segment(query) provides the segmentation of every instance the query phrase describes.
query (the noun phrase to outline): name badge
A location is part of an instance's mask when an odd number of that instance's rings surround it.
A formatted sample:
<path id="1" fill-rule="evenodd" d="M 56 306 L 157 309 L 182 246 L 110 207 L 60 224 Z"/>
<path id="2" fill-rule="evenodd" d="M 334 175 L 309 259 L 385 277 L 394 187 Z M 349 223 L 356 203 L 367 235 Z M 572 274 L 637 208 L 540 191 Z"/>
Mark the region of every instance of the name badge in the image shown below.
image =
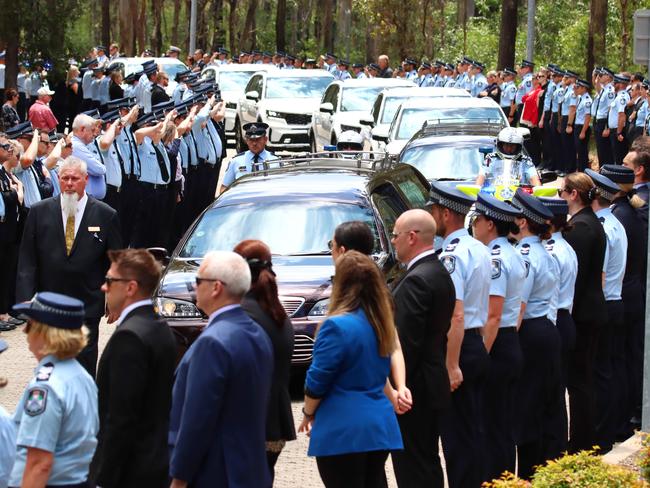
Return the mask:
<path id="1" fill-rule="evenodd" d="M 98 226 L 89 226 L 88 229 L 89 232 L 98 232 L 100 231 L 100 227 Z"/>

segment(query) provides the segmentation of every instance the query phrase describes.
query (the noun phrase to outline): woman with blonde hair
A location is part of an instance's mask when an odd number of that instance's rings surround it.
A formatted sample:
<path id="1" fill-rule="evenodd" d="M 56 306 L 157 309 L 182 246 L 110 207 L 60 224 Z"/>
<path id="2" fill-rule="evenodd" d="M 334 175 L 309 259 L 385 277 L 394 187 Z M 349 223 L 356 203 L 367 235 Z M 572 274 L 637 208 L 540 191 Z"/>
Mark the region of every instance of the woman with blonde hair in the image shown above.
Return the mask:
<path id="1" fill-rule="evenodd" d="M 67 126 L 71 129 L 73 120 L 79 112 L 82 99 L 80 87 L 81 89 L 80 69 L 75 65 L 71 65 L 68 71 L 66 81 L 66 89 L 67 101 L 66 106 Z"/>
<path id="2" fill-rule="evenodd" d="M 25 329 L 29 349 L 38 361 L 36 375 L 29 383 L 20 401 L 13 420 L 17 426 L 17 450 L 16 459 L 9 481 L 9 487 L 28 486 L 65 486 L 71 488 L 87 487 L 89 467 L 97 443 L 98 421 L 97 389 L 92 378 L 75 358 L 87 343 L 88 331 L 83 325 L 85 307 L 81 301 L 64 295 L 48 292 L 36 293 L 31 301 L 15 305 L 13 309 L 27 317 Z"/>
<path id="3" fill-rule="evenodd" d="M 336 260 L 334 281 L 327 319 L 321 325 L 317 334 L 312 363 L 306 376 L 304 416 L 298 431 L 308 433 L 311 437 L 308 454 L 316 457 L 320 475 L 325 487 L 359 487 L 378 488 L 387 486 L 384 467 L 389 451 L 403 448 L 400 431 L 392 405 L 384 393 L 386 379 L 389 374 L 391 355 L 396 348 L 397 332 L 394 324 L 392 300 L 381 273 L 372 259 L 356 251 L 347 251 Z"/>

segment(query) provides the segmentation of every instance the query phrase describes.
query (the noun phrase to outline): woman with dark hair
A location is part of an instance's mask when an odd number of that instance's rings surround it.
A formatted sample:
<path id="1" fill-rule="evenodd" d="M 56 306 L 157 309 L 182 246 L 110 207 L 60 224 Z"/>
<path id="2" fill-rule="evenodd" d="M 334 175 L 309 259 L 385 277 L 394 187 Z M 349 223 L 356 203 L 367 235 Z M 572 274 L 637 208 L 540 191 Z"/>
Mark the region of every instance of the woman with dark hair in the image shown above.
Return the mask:
<path id="1" fill-rule="evenodd" d="M 523 370 L 517 386 L 518 454 L 519 477 L 530 479 L 534 466 L 541 465 L 547 460 L 558 457 L 566 446 L 566 424 L 562 424 L 563 392 L 561 385 L 560 355 L 561 347 L 559 332 L 549 318 L 560 278 L 558 274 L 556 262 L 543 246 L 542 240 L 550 238 L 552 213 L 536 198 L 518 188 L 512 202 L 523 214 L 514 220 L 520 230 L 516 236 L 519 240 L 517 247 L 525 264 L 526 270 L 522 290 L 522 318 L 519 330 L 519 338 L 524 359 Z"/>
<path id="2" fill-rule="evenodd" d="M 572 315 L 576 328 L 576 345 L 569 364 L 568 390 L 570 403 L 570 452 L 593 448 L 595 439 L 595 390 L 593 373 L 599 333 L 607 317 L 607 311 L 603 289 L 602 275 L 606 246 L 606 237 L 603 227 L 591 207 L 591 203 L 598 195 L 598 191 L 590 177 L 583 173 L 571 173 L 564 180 L 564 187 L 558 190 L 559 196 L 567 201 L 570 216 L 571 229 L 564 232 L 564 237 L 577 253 L 578 265 Z"/>
<path id="3" fill-rule="evenodd" d="M 245 312 L 266 331 L 272 343 L 274 355 L 274 368 L 267 412 L 266 435 L 266 448 L 267 458 L 272 479 L 274 475 L 274 467 L 281 452 L 287 441 L 296 439 L 289 389 L 291 360 L 294 344 L 294 329 L 279 299 L 277 285 L 272 266 L 272 257 L 269 247 L 260 240 L 243 240 L 233 250 L 246 259 L 251 271 L 251 288 L 242 301 L 242 306 Z"/>
<path id="4" fill-rule="evenodd" d="M 383 392 L 390 369 L 390 357 L 396 347 L 397 333 L 394 322 L 392 299 L 380 271 L 371 258 L 356 251 L 348 251 L 336 259 L 336 273 L 327 318 L 320 326 L 315 344 L 312 363 L 306 376 L 304 416 L 298 431 L 310 433 L 309 456 L 316 456 L 319 473 L 326 488 L 338 487 L 379 488 L 388 486 L 384 467 L 389 451 L 403 448 L 399 426 L 390 402 Z"/>
<path id="5" fill-rule="evenodd" d="M 5 92 L 6 102 L 3 104 L 1 114 L 2 126 L 0 130 L 5 131 L 19 124 L 21 122 L 16 108 L 19 100 L 19 94 L 14 88 L 10 88 Z"/>

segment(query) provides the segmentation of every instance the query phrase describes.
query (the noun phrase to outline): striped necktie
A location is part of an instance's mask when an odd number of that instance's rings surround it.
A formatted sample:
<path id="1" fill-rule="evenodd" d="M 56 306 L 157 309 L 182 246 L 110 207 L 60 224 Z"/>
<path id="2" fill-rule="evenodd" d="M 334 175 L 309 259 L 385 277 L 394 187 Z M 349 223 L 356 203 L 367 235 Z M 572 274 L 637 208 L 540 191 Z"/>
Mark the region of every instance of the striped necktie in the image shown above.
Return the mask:
<path id="1" fill-rule="evenodd" d="M 69 256 L 74 242 L 75 234 L 75 215 L 73 214 L 68 216 L 66 223 L 65 233 L 66 251 Z"/>

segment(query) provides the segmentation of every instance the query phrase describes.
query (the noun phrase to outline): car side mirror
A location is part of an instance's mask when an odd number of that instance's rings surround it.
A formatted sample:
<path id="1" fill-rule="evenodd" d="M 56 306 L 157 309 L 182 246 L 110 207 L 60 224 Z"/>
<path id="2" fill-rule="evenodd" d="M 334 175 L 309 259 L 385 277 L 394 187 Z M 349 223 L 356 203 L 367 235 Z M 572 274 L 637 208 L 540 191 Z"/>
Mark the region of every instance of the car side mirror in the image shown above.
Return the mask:
<path id="1" fill-rule="evenodd" d="M 370 116 L 361 116 L 359 120 L 359 124 L 373 128 L 375 125 L 374 119 Z"/>
<path id="2" fill-rule="evenodd" d="M 388 141 L 388 136 L 381 134 L 374 134 L 373 132 L 372 137 L 372 139 L 379 142 L 383 142 L 387 143 Z"/>
<path id="3" fill-rule="evenodd" d="M 544 185 L 553 181 L 557 180 L 557 175 L 555 172 L 551 171 L 544 171 L 540 173 L 540 178 L 542 185 Z"/>
<path id="4" fill-rule="evenodd" d="M 259 100 L 259 94 L 257 91 L 253 90 L 246 93 L 246 99 L 255 101 Z"/>
<path id="5" fill-rule="evenodd" d="M 479 152 L 484 155 L 488 154 L 492 152 L 493 152 L 494 148 L 489 146 L 482 146 L 484 147 L 479 147 Z"/>
<path id="6" fill-rule="evenodd" d="M 166 248 L 160 247 L 152 247 L 146 249 L 157 261 L 161 263 L 163 267 L 166 267 L 169 263 L 171 259 L 170 255 Z"/>
<path id="7" fill-rule="evenodd" d="M 329 102 L 324 102 L 326 103 L 322 103 L 319 108 L 320 112 L 332 114 L 334 110 L 333 104 Z"/>

